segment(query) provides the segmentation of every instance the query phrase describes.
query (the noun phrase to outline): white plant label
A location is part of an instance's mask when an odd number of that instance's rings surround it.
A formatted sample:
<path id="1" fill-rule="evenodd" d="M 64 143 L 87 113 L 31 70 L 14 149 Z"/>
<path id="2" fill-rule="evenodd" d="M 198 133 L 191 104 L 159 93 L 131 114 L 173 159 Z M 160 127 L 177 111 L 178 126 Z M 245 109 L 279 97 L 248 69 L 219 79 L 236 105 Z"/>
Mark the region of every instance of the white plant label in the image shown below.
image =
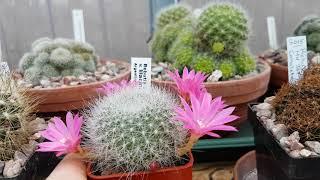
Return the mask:
<path id="1" fill-rule="evenodd" d="M 0 41 L 0 62 L 2 62 L 3 61 L 2 52 L 1 39 Z"/>
<path id="2" fill-rule="evenodd" d="M 8 65 L 7 62 L 2 61 L 1 63 L 0 61 L 0 75 L 9 75 L 10 74 L 10 70 Z"/>
<path id="3" fill-rule="evenodd" d="M 278 49 L 277 36 L 276 26 L 275 19 L 273 16 L 269 16 L 268 18 L 267 16 L 267 24 L 268 30 L 269 44 L 270 48 L 274 49 Z"/>
<path id="4" fill-rule="evenodd" d="M 151 58 L 145 58 L 131 57 L 131 80 L 137 82 L 139 87 L 141 88 L 150 89 L 151 85 Z"/>
<path id="5" fill-rule="evenodd" d="M 287 43 L 288 63 L 288 73 L 289 83 L 295 84 L 302 76 L 303 75 L 303 71 L 308 67 L 307 50 L 306 40 L 306 36 L 298 36 L 294 37 L 288 37 L 287 39 Z"/>
<path id="6" fill-rule="evenodd" d="M 74 35 L 74 39 L 78 41 L 84 42 L 86 41 L 85 38 L 84 21 L 83 14 L 83 10 L 81 9 L 75 9 L 73 10 L 72 11 L 73 27 Z"/>

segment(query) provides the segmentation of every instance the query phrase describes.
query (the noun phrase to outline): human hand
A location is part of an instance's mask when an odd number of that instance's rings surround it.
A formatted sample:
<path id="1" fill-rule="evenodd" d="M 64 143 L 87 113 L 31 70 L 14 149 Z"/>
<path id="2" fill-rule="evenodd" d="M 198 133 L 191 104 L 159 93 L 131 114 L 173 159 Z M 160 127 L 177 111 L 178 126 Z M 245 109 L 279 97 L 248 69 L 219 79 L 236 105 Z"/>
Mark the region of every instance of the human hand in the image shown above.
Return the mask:
<path id="1" fill-rule="evenodd" d="M 47 179 L 48 180 L 62 180 L 67 178 L 69 180 L 87 180 L 86 169 L 86 164 L 83 158 L 80 154 L 76 153 L 73 153 L 66 155 L 64 158 L 58 165 L 50 175 Z"/>

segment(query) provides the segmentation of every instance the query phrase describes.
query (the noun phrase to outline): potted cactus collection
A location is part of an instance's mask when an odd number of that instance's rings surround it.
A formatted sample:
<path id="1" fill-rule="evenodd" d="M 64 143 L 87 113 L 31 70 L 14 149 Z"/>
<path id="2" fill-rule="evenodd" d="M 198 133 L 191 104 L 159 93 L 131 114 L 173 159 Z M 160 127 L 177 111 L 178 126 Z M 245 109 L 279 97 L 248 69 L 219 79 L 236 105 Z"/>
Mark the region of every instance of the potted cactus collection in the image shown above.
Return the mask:
<path id="1" fill-rule="evenodd" d="M 95 50 L 90 44 L 76 41 L 70 39 L 56 38 L 58 39 L 41 38 L 32 43 L 31 51 L 27 53 L 21 58 L 18 71 L 15 75 L 19 85 L 30 88 L 27 93 L 35 96 L 41 99 L 37 109 L 40 112 L 54 112 L 70 110 L 82 108 L 92 99 L 98 96 L 98 95 L 95 89 L 106 82 L 116 82 L 128 79 L 130 72 L 128 63 L 121 61 L 101 59 L 96 55 Z"/>
<path id="2" fill-rule="evenodd" d="M 87 173 L 89 179 L 148 179 L 152 180 L 159 179 L 174 180 L 178 179 L 191 180 L 192 174 L 193 158 L 191 152 L 191 148 L 201 136 L 206 135 L 220 137 L 216 131 L 238 131 L 234 127 L 225 124 L 238 120 L 238 116 L 232 115 L 235 107 L 228 107 L 220 97 L 213 98 L 201 85 L 204 79 L 202 73 L 197 73 L 194 80 L 180 85 L 180 87 L 195 87 L 186 94 L 180 94 L 180 99 L 165 89 L 153 86 L 149 89 L 141 89 L 134 82 L 108 83 L 98 90 L 104 95 L 94 101 L 87 111 L 82 112 L 84 117 L 77 115 L 73 116 L 69 111 L 66 118 L 66 127 L 59 118 L 55 118 L 53 123 L 40 134 L 51 142 L 40 143 L 38 151 L 49 152 L 56 152 L 58 156 L 67 153 L 78 153 L 88 162 Z"/>
<path id="3" fill-rule="evenodd" d="M 245 11 L 237 5 L 229 3 L 211 3 L 201 9 L 196 9 L 193 13 L 190 8 L 184 5 L 175 5 L 161 11 L 158 16 L 156 27 L 151 43 L 151 49 L 156 63 L 152 69 L 153 83 L 159 86 L 163 86 L 176 89 L 175 84 L 166 71 L 176 69 L 176 74 L 185 74 L 184 68 L 193 69 L 206 75 L 204 86 L 213 96 L 222 96 L 228 104 L 236 106 L 236 114 L 240 116 L 240 120 L 245 120 L 247 116 L 247 103 L 255 100 L 266 92 L 270 74 L 270 68 L 268 64 L 256 60 L 250 53 L 246 44 L 249 34 L 249 20 Z"/>
<path id="4" fill-rule="evenodd" d="M 34 117 L 33 113 L 36 106 L 36 100 L 28 95 L 25 89 L 18 87 L 15 81 L 8 76 L 0 75 L 0 122 L 0 179 L 30 179 L 31 176 L 35 176 L 36 161 L 33 157 L 38 143 L 41 141 L 39 131 L 46 129 L 47 125 L 44 119 Z"/>
<path id="5" fill-rule="evenodd" d="M 285 175 L 290 179 L 319 179 L 320 175 L 318 168 L 320 164 L 319 113 L 320 103 L 318 94 L 320 87 L 319 79 L 320 65 L 316 64 L 309 67 L 304 73 L 303 77 L 299 80 L 297 84 L 284 84 L 275 96 L 266 98 L 264 102 L 256 105 L 251 106 L 250 119 L 254 127 L 255 139 L 258 152 L 263 152 L 262 149 L 264 149 L 268 152 Z"/>
<path id="6" fill-rule="evenodd" d="M 306 16 L 302 21 L 297 27 L 294 31 L 293 36 L 306 36 L 307 41 L 308 57 L 309 64 L 314 63 L 320 63 L 320 55 L 318 54 L 320 51 L 320 37 L 319 39 L 320 33 L 320 18 L 316 16 Z M 273 50 L 271 49 L 266 51 L 259 56 L 259 58 L 267 62 L 271 65 L 271 76 L 270 83 L 273 87 L 277 89 L 281 87 L 284 83 L 288 82 L 287 54 L 286 50 L 283 48 L 279 48 L 281 49 Z"/>

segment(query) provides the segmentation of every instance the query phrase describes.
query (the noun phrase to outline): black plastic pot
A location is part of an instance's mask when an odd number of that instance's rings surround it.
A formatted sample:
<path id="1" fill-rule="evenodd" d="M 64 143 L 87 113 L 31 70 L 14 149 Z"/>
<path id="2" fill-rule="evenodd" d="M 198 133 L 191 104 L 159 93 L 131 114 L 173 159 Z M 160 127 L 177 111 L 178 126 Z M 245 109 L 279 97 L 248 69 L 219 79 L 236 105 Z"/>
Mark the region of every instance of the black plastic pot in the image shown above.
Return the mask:
<path id="1" fill-rule="evenodd" d="M 49 153 L 35 152 L 29 159 L 20 174 L 14 177 L 7 178 L 7 177 L 0 176 L 0 180 L 42 180 L 46 179 L 60 161 L 61 159 L 56 157 L 54 153 Z"/>
<path id="2" fill-rule="evenodd" d="M 255 104 L 249 104 L 248 113 L 248 118 L 253 127 L 254 131 L 256 150 L 257 153 L 269 156 L 274 162 L 274 167 L 282 170 L 283 174 L 279 174 L 279 178 L 277 175 L 277 179 L 286 180 L 284 179 L 293 180 L 320 180 L 320 158 L 311 157 L 309 158 L 304 158 L 298 159 L 290 157 L 285 150 L 281 147 L 279 143 L 272 134 L 268 131 L 257 117 L 255 112 L 252 109 Z M 259 159 L 257 159 L 257 163 L 258 173 L 263 173 L 264 169 L 263 163 L 259 162 Z"/>

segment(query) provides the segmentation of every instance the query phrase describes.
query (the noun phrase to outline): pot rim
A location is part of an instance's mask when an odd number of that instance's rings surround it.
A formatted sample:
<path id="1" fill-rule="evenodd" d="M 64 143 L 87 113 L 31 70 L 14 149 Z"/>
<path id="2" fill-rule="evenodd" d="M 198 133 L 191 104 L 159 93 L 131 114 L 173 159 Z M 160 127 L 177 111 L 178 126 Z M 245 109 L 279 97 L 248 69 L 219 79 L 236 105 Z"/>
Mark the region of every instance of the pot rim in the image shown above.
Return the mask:
<path id="1" fill-rule="evenodd" d="M 99 61 L 109 61 L 113 62 L 117 64 L 121 64 L 125 65 L 126 69 L 126 71 L 125 72 L 114 77 L 110 79 L 104 81 L 100 81 L 91 83 L 78 85 L 74 86 L 63 87 L 49 88 L 43 88 L 39 89 L 29 88 L 26 90 L 31 93 L 40 93 L 38 92 L 44 93 L 49 92 L 47 93 L 56 92 L 67 90 L 75 90 L 80 87 L 92 87 L 99 86 L 107 82 L 111 82 L 117 80 L 117 79 L 121 79 L 125 77 L 130 75 L 131 72 L 129 63 L 124 61 L 113 59 L 107 59 L 103 58 Z"/>
<path id="2" fill-rule="evenodd" d="M 235 179 L 233 180 L 239 180 L 238 177 L 239 177 L 238 170 L 239 170 L 241 165 L 243 162 L 244 161 L 249 157 L 254 156 L 254 159 L 256 159 L 256 152 L 257 151 L 254 150 L 250 151 L 239 158 L 236 163 L 233 169 L 234 177 Z"/>
<path id="3" fill-rule="evenodd" d="M 217 81 L 219 82 L 206 82 L 204 83 L 205 87 L 209 86 L 213 86 L 217 85 L 218 86 L 223 85 L 227 85 L 234 84 L 235 82 L 239 83 L 240 82 L 244 83 L 252 81 L 254 81 L 259 78 L 262 77 L 266 76 L 271 73 L 271 69 L 270 65 L 266 62 L 262 60 L 258 60 L 257 62 L 263 64 L 265 68 L 263 71 L 264 72 L 259 73 L 256 75 L 249 77 L 237 80 Z M 152 79 L 152 82 L 164 84 L 169 84 L 171 85 L 176 84 L 172 81 L 169 81 L 157 80 Z"/>
<path id="4" fill-rule="evenodd" d="M 188 153 L 189 161 L 185 164 L 180 166 L 176 166 L 172 167 L 163 168 L 153 171 L 143 171 L 131 173 L 132 174 L 126 173 L 120 173 L 109 175 L 101 176 L 92 174 L 92 170 L 91 172 L 92 167 L 92 163 L 90 161 L 87 165 L 87 170 L 86 168 L 87 176 L 93 179 L 100 179 L 113 178 L 126 177 L 131 177 L 136 175 L 143 176 L 147 176 L 150 174 L 157 173 L 155 174 L 161 173 L 165 173 L 173 170 L 178 171 L 184 169 L 190 168 L 193 166 L 194 160 L 193 156 L 191 152 Z"/>

